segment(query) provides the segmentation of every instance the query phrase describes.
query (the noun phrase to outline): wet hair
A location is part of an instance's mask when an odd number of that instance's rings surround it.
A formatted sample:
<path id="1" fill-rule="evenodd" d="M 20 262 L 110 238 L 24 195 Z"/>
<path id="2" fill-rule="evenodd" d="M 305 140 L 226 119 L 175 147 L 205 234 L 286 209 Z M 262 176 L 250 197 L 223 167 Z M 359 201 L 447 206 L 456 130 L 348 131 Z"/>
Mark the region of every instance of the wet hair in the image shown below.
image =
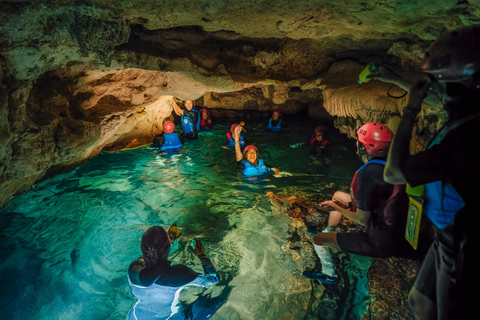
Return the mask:
<path id="1" fill-rule="evenodd" d="M 166 232 L 163 227 L 159 226 L 155 226 L 149 228 L 143 235 L 141 241 L 141 247 L 143 259 L 144 259 L 145 267 L 150 267 L 154 266 L 160 262 L 167 260 L 170 249 L 170 243 Z"/>

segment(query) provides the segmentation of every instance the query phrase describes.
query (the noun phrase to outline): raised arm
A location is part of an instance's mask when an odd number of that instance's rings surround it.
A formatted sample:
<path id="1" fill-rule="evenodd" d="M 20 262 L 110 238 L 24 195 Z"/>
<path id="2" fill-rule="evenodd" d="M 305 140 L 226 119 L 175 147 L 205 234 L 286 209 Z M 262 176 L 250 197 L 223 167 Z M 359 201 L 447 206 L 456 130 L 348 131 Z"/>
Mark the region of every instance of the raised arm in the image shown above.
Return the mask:
<path id="1" fill-rule="evenodd" d="M 243 128 L 243 127 L 239 125 L 235 127 L 234 132 L 232 132 L 232 134 L 235 144 L 235 148 L 236 160 L 237 162 L 242 160 L 243 159 L 243 155 L 241 149 L 239 140 L 240 138 L 241 132 Z"/>
<path id="2" fill-rule="evenodd" d="M 172 97 L 171 102 L 172 100 L 172 106 L 175 113 L 179 116 L 183 115 L 183 109 L 180 107 L 178 105 L 174 99 Z"/>
<path id="3" fill-rule="evenodd" d="M 384 180 L 389 183 L 394 184 L 405 184 L 406 180 L 401 169 L 405 164 L 410 154 L 410 141 L 412 137 L 412 132 L 416 116 L 420 112 L 422 102 L 428 92 L 429 82 L 426 78 L 422 78 L 413 84 L 409 91 L 409 97 L 407 105 L 403 110 L 403 114 L 399 126 L 391 144 L 384 172 Z"/>

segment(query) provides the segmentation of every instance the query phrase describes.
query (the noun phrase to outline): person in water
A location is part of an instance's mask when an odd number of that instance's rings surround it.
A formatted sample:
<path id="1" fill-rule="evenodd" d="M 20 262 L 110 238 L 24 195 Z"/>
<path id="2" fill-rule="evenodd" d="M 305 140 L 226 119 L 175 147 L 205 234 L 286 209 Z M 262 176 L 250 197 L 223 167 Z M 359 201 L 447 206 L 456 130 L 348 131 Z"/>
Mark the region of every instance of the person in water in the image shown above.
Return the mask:
<path id="1" fill-rule="evenodd" d="M 475 143 L 480 125 L 480 28 L 476 25 L 443 33 L 428 49 L 421 63 L 421 70 L 425 73 L 409 88 L 409 97 L 389 153 L 384 178 L 391 183 L 408 183 L 409 186 L 423 189 L 423 205 L 420 210 L 434 225 L 435 235 L 434 240 L 423 262 L 409 295 L 409 301 L 418 319 L 473 319 L 478 312 L 476 304 L 480 285 L 480 279 L 478 275 L 478 254 L 480 250 L 480 237 L 477 230 L 479 217 L 478 210 L 478 194 L 476 184 L 480 179 L 480 150 Z M 440 94 L 444 102 L 443 109 L 449 113 L 447 122 L 426 149 L 411 156 L 409 147 L 414 128 L 418 122 L 417 116 L 422 111 L 422 102 L 427 102 L 428 94 L 436 91 L 435 88 L 441 88 Z"/>
<path id="2" fill-rule="evenodd" d="M 282 130 L 282 128 L 285 128 L 285 121 L 283 120 L 281 111 L 279 109 L 275 109 L 272 114 L 272 117 L 270 118 L 266 128 L 267 128 L 268 131 L 278 132 Z"/>
<path id="3" fill-rule="evenodd" d="M 226 134 L 228 141 L 228 146 L 231 147 L 235 147 L 235 143 L 234 139 L 232 135 L 236 127 L 240 125 L 241 126 L 243 127 L 245 123 L 244 122 L 240 122 L 240 124 L 234 123 L 236 124 L 232 124 L 230 128 L 230 132 Z M 239 141 L 241 149 L 242 147 L 243 149 L 246 145 L 246 142 L 243 135 L 240 135 Z"/>
<path id="4" fill-rule="evenodd" d="M 212 122 L 210 114 L 206 108 L 201 108 L 200 111 L 200 130 L 211 129 L 213 126 L 213 122 Z"/>
<path id="5" fill-rule="evenodd" d="M 326 136 L 327 130 L 326 126 L 320 125 L 315 128 L 313 137 L 310 141 L 310 145 L 312 146 L 313 152 L 315 156 L 319 156 L 323 155 L 328 144 L 328 140 Z"/>
<path id="6" fill-rule="evenodd" d="M 328 206 L 336 209 L 330 212 L 327 227 L 321 232 L 314 235 L 314 248 L 322 263 L 322 272 L 305 271 L 304 275 L 309 278 L 318 280 L 327 284 L 335 284 L 339 281 L 334 268 L 332 253 L 328 247 L 338 249 L 346 252 L 371 257 L 379 257 L 400 256 L 408 248 L 408 244 L 404 239 L 404 229 L 408 206 L 408 198 L 405 193 L 405 186 L 397 186 L 387 183 L 383 180 L 383 173 L 387 154 L 393 135 L 390 129 L 383 124 L 372 122 L 364 125 L 358 129 L 357 154 L 364 164 L 355 174 L 351 184 L 351 195 L 337 191 L 331 201 L 322 202 L 319 206 Z M 334 231 L 343 217 L 366 227 L 365 232 L 351 233 L 338 233 Z"/>
<path id="7" fill-rule="evenodd" d="M 143 235 L 141 241 L 142 256 L 130 264 L 127 275 L 128 281 L 132 288 L 132 293 L 138 300 L 129 313 L 129 320 L 146 319 L 184 319 L 184 316 L 180 315 L 178 305 L 180 292 L 190 286 L 210 287 L 219 281 L 214 267 L 205 254 L 206 251 L 199 239 L 195 239 L 195 247 L 189 246 L 190 250 L 200 259 L 205 274 L 198 274 L 191 269 L 184 265 L 172 265 L 168 258 L 170 247 L 169 237 L 162 226 L 152 226 Z"/>
<path id="8" fill-rule="evenodd" d="M 163 134 L 159 134 L 154 137 L 153 142 L 153 146 L 159 147 L 163 150 L 172 149 L 176 149 L 180 148 L 183 144 L 185 140 L 185 136 L 182 134 L 178 135 L 178 134 L 174 132 L 175 128 L 175 124 L 170 121 L 166 121 L 163 125 Z"/>
<path id="9" fill-rule="evenodd" d="M 200 116 L 198 111 L 194 109 L 195 101 L 191 100 L 185 100 L 185 109 L 180 108 L 172 97 L 172 106 L 175 113 L 180 116 L 184 134 L 187 139 L 198 139 L 198 131 L 200 131 Z"/>
<path id="10" fill-rule="evenodd" d="M 265 174 L 273 174 L 279 177 L 280 173 L 278 168 L 269 168 L 264 164 L 263 159 L 259 159 L 258 150 L 255 146 L 251 145 L 246 146 L 242 152 L 240 144 L 240 138 L 243 127 L 239 125 L 235 127 L 235 128 L 232 134 L 235 144 L 235 148 L 236 160 L 239 167 L 243 168 L 243 174 L 247 176 L 253 176 Z"/>

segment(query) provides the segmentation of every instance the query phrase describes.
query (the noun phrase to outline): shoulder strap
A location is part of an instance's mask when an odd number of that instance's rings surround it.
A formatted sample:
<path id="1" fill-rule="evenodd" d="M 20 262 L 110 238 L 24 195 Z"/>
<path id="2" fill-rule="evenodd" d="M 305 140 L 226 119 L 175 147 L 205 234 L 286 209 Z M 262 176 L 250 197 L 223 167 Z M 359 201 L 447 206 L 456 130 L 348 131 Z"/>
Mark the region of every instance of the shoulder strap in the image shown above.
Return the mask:
<path id="1" fill-rule="evenodd" d="M 384 166 L 386 165 L 386 161 L 384 160 L 376 159 L 372 159 L 374 160 L 371 160 L 358 169 L 357 172 L 359 172 L 367 166 L 367 165 L 372 164 L 374 163 L 383 165 Z"/>

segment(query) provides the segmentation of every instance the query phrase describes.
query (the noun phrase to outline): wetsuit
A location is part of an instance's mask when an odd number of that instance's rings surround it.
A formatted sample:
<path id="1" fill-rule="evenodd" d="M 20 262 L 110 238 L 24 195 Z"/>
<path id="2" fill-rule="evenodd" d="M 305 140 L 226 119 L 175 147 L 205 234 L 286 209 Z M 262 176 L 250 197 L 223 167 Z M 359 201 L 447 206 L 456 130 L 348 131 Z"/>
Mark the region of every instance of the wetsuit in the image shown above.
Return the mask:
<path id="1" fill-rule="evenodd" d="M 434 227 L 435 233 L 435 238 L 417 276 L 414 287 L 438 305 L 438 319 L 467 319 L 477 312 L 476 305 L 480 280 L 478 273 L 477 255 L 480 250 L 480 243 L 477 229 L 480 221 L 480 216 L 478 212 L 478 189 L 477 184 L 480 179 L 480 149 L 476 146 L 480 117 L 476 117 L 447 132 L 440 142 L 412 156 L 400 168 L 410 186 L 415 186 L 441 180 L 444 185 L 449 184 L 457 191 L 465 205 L 456 213 L 453 224 L 441 229 Z M 457 120 L 450 120 L 445 126 L 449 126 Z"/>
<path id="2" fill-rule="evenodd" d="M 199 257 L 202 262 L 205 274 L 198 274 L 189 268 L 183 265 L 171 265 L 169 261 L 165 261 L 156 266 L 160 274 L 156 281 L 152 284 L 146 285 L 142 283 L 142 273 L 145 268 L 142 263 L 142 258 L 135 260 L 129 267 L 127 275 L 129 283 L 132 287 L 132 293 L 138 300 L 130 311 L 129 316 L 129 320 L 146 319 L 183 319 L 186 317 L 180 313 L 178 305 L 180 292 L 190 286 L 195 286 L 208 287 L 218 282 L 216 272 L 211 264 L 210 260 L 204 255 Z M 139 273 L 132 271 L 134 267 L 144 268 Z"/>
<path id="3" fill-rule="evenodd" d="M 400 256 L 404 255 L 404 250 L 408 250 L 408 244 L 404 237 L 405 227 L 408 205 L 408 198 L 404 191 L 404 186 L 395 186 L 385 182 L 383 178 L 384 165 L 385 160 L 375 159 L 370 161 L 359 169 L 356 173 L 351 185 L 352 201 L 352 211 L 359 209 L 363 211 L 369 211 L 371 214 L 364 232 L 348 233 L 337 233 L 337 241 L 342 251 L 370 257 L 381 257 Z M 394 192 L 397 196 L 395 199 L 395 204 L 390 203 L 388 210 L 385 210 L 387 202 Z"/>

